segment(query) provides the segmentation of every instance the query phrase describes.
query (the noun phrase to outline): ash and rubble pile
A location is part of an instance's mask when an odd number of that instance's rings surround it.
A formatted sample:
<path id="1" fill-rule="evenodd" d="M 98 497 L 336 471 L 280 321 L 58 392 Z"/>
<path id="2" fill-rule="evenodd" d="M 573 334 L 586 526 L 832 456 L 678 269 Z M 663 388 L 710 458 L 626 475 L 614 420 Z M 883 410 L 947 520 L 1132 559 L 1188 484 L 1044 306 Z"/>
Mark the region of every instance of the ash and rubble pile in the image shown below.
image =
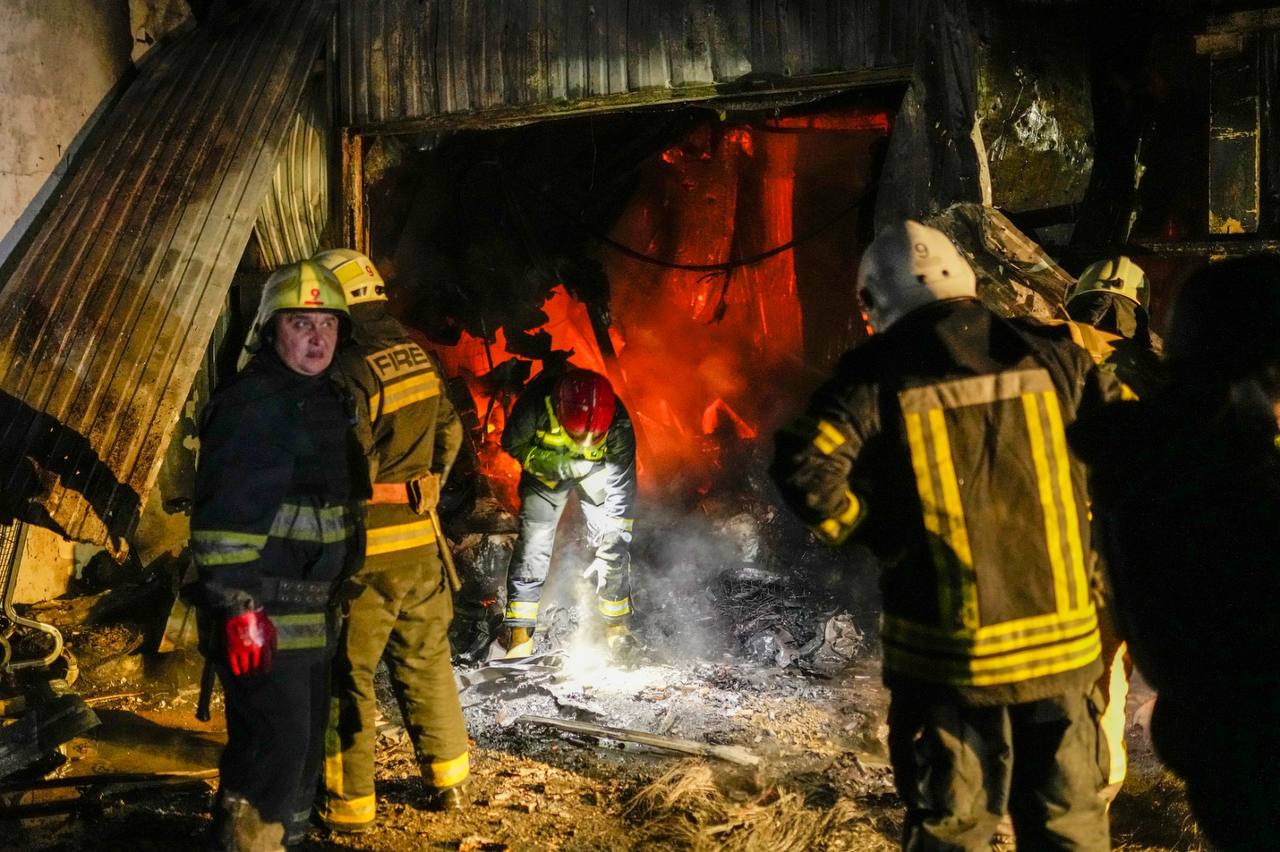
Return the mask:
<path id="1" fill-rule="evenodd" d="M 609 657 L 582 568 L 591 558 L 577 513 L 566 513 L 540 615 L 535 656 L 518 662 L 481 664 L 477 637 L 493 635 L 501 615 L 505 563 L 513 537 L 495 504 L 479 502 L 471 520 L 453 522 L 459 566 L 484 606 L 460 606 L 455 631 L 459 686 L 470 733 L 481 746 L 534 754 L 558 738 L 518 721 L 525 716 L 562 718 L 714 744 L 741 745 L 758 752 L 766 762 L 787 756 L 790 772 L 800 752 L 827 764 L 850 754 L 874 761 L 883 756 L 883 705 L 874 637 L 876 565 L 870 554 L 856 547 L 839 553 L 825 547 L 771 501 L 762 463 L 756 462 L 739 481 L 740 487 L 695 497 L 685 505 L 648 499 L 638 509 L 632 553 L 633 628 L 643 650 L 622 665 Z M 883 784 L 884 777 L 863 778 L 864 784 Z M 394 705 L 387 702 L 383 712 L 394 719 Z"/>

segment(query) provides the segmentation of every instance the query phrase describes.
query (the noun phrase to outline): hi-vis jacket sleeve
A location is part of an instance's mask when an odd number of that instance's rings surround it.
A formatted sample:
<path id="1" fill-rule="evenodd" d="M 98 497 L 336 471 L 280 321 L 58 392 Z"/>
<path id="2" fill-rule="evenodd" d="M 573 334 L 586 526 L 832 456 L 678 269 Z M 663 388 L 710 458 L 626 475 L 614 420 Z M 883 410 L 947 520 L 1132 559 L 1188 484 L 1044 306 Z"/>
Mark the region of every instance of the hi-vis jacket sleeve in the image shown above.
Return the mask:
<path id="1" fill-rule="evenodd" d="M 860 525 L 867 513 L 865 489 L 854 487 L 855 468 L 865 445 L 879 432 L 878 392 L 873 384 L 851 382 L 851 352 L 831 379 L 814 394 L 805 413 L 775 435 L 775 454 L 770 473 L 787 505 L 821 538 L 831 544 L 842 543 Z"/>

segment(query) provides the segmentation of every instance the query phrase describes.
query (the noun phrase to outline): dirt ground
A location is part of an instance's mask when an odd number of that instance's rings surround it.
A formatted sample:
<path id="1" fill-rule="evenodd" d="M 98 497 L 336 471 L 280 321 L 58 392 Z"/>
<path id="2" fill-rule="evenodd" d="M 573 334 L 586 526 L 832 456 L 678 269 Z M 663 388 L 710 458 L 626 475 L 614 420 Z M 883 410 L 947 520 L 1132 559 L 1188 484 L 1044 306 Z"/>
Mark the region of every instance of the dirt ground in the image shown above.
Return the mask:
<path id="1" fill-rule="evenodd" d="M 518 666 L 465 664 L 457 670 L 472 746 L 471 807 L 442 815 L 425 809 L 426 795 L 385 674 L 379 681 L 378 823 L 368 834 L 342 836 L 314 830 L 300 848 L 382 850 L 867 850 L 897 849 L 902 816 L 885 749 L 887 694 L 880 684 L 875 572 L 847 552 L 834 559 L 768 509 L 731 507 L 703 517 L 674 515 L 653 537 L 664 549 L 637 547 L 636 629 L 646 651 L 623 666 L 612 663 L 598 641 L 602 631 L 591 615 L 593 594 L 575 571 L 554 572 L 545 594 L 536 657 Z M 123 631 L 104 617 L 85 620 L 82 611 L 139 613 L 134 597 L 118 594 L 48 604 L 40 616 L 63 626 L 83 671 L 76 687 L 102 719 L 99 727 L 63 746 L 66 761 L 46 776 L 69 787 L 0 792 L 0 850 L 162 850 L 203 848 L 216 761 L 224 736 L 218 697 L 210 724 L 194 720 L 198 658 L 192 651 L 161 655 L 138 653 L 145 624 Z M 1129 698 L 1131 774 L 1112 811 L 1114 846 L 1129 852 L 1170 852 L 1203 848 L 1179 785 L 1156 761 L 1145 733 L 1152 694 L 1139 683 Z M 759 761 L 754 767 L 660 751 L 610 738 L 599 739 L 521 720 L 527 715 L 590 723 L 745 749 Z M 164 788 L 131 773 L 166 773 Z"/>
<path id="2" fill-rule="evenodd" d="M 605 666 L 589 647 L 542 658 L 556 672 L 514 675 L 462 689 L 474 745 L 471 808 L 447 815 L 424 810 L 425 793 L 393 702 L 384 700 L 379 739 L 379 823 L 367 834 L 344 836 L 313 832 L 302 849 L 579 850 L 734 849 L 888 850 L 896 848 L 901 814 L 883 751 L 885 696 L 873 652 L 854 660 L 835 677 L 821 677 L 734 659 L 651 662 L 623 669 Z M 170 791 L 105 785 L 90 793 L 69 813 L 7 822 L 0 848 L 35 850 L 121 849 L 158 850 L 201 845 L 212 781 L 198 779 Z M 223 732 L 218 718 L 204 726 L 192 719 L 193 692 L 89 699 L 104 724 L 65 748 L 70 759 L 59 775 L 146 771 L 197 773 L 214 765 Z M 1176 781 L 1156 763 L 1142 731 L 1142 706 L 1150 696 L 1139 690 L 1132 703 L 1138 722 L 1131 730 L 1133 772 L 1113 811 L 1115 848 L 1136 851 L 1201 849 Z M 739 745 L 762 758 L 758 768 L 667 754 L 642 746 L 569 734 L 518 721 L 525 714 L 598 721 L 704 742 Z M 0 797 L 6 807 L 51 796 Z"/>

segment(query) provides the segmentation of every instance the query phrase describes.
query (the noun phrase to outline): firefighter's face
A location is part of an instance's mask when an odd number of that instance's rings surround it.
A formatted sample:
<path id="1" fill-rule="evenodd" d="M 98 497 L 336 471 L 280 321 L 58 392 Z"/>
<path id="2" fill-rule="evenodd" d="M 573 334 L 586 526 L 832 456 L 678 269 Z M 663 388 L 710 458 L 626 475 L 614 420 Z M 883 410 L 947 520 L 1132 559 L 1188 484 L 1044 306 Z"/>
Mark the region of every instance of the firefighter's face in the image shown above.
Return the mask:
<path id="1" fill-rule="evenodd" d="M 339 335 L 339 319 L 334 313 L 321 311 L 287 311 L 276 315 L 275 349 L 282 361 L 289 369 L 306 376 L 317 376 L 328 368 L 333 358 Z"/>

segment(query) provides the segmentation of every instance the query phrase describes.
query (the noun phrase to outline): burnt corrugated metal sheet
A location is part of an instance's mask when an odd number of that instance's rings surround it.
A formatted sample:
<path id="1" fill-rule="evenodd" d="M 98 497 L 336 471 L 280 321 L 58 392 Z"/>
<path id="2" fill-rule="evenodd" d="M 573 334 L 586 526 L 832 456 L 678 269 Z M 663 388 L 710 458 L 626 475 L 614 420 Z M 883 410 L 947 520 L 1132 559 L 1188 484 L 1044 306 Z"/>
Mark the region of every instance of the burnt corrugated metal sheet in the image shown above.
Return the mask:
<path id="1" fill-rule="evenodd" d="M 0 499 L 9 511 L 78 539 L 115 544 L 135 526 L 141 498 L 152 484 L 171 429 L 194 378 L 275 167 L 277 156 L 319 51 L 331 33 L 332 0 L 244 3 L 233 17 L 199 27 L 156 49 L 87 145 L 66 188 L 0 293 Z"/>
<path id="2" fill-rule="evenodd" d="M 399 123 L 450 114 L 598 99 L 652 91 L 654 103 L 697 89 L 731 83 L 749 75 L 760 78 L 801 77 L 830 72 L 866 71 L 909 64 L 923 0 L 552 0 L 342 0 L 339 30 L 343 122 L 359 126 Z"/>
<path id="3" fill-rule="evenodd" d="M 329 177 L 332 129 L 325 97 L 328 90 L 320 86 L 313 86 L 289 131 L 269 191 L 262 203 L 254 231 L 263 263 L 269 269 L 308 258 L 318 250 L 326 226 L 330 208 Z"/>

